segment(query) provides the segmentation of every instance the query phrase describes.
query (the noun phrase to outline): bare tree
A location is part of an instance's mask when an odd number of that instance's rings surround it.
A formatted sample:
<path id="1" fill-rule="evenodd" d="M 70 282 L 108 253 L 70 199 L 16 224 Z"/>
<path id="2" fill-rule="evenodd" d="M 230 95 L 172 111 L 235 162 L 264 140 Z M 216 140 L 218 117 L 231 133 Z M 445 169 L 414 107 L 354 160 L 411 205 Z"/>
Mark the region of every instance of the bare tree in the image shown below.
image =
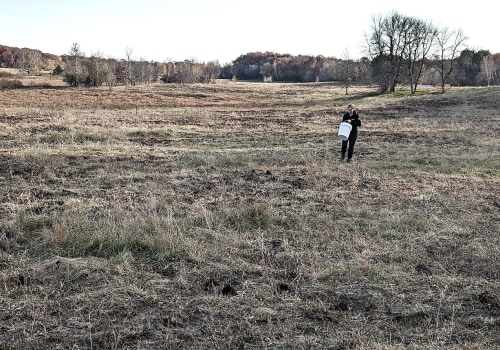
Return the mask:
<path id="1" fill-rule="evenodd" d="M 178 77 L 178 81 L 181 83 L 193 83 L 194 81 L 194 68 L 195 62 L 192 60 L 187 60 L 187 59 L 182 62 L 177 62 L 176 67 L 176 72 Z"/>
<path id="2" fill-rule="evenodd" d="M 439 65 L 438 71 L 439 71 L 441 86 L 441 92 L 445 93 L 445 86 L 450 76 L 454 69 L 455 60 L 460 54 L 462 48 L 463 48 L 466 41 L 468 39 L 464 34 L 461 29 L 454 31 L 450 30 L 447 26 L 439 30 L 436 38 L 437 42 Z"/>
<path id="3" fill-rule="evenodd" d="M 126 72 L 126 85 L 130 84 L 135 85 L 135 83 L 133 75 L 132 65 L 133 53 L 133 49 L 127 46 L 125 49 L 126 63 L 127 61 Z"/>
<path id="4" fill-rule="evenodd" d="M 376 80 L 382 93 L 393 92 L 400 76 L 403 63 L 403 57 L 407 49 L 408 37 L 408 30 L 411 18 L 402 15 L 397 12 L 393 12 L 386 17 L 376 16 L 372 17 L 372 31 L 371 35 L 367 37 L 367 50 L 372 59 L 373 71 Z"/>
<path id="5" fill-rule="evenodd" d="M 27 69 L 28 75 L 38 73 L 42 60 L 42 55 L 40 51 L 36 50 L 29 50 L 27 53 Z"/>
<path id="6" fill-rule="evenodd" d="M 203 67 L 203 73 L 204 77 L 203 80 L 207 83 L 214 82 L 217 78 L 219 75 L 221 69 L 219 63 L 216 59 L 215 61 L 208 61 Z"/>
<path id="7" fill-rule="evenodd" d="M 82 82 L 80 77 L 81 73 L 81 61 L 84 55 L 80 48 L 79 43 L 73 43 L 70 49 L 69 55 L 66 61 L 66 67 L 64 77 L 65 81 L 72 86 L 78 86 Z"/>
<path id="8" fill-rule="evenodd" d="M 140 84 L 146 84 L 150 82 L 149 65 L 145 58 L 141 57 L 140 57 L 138 61 L 139 62 L 134 62 L 133 67 L 133 73 L 136 79 L 135 80 Z"/>
<path id="9" fill-rule="evenodd" d="M 500 53 L 496 53 L 492 55 L 493 65 L 493 84 L 498 85 L 500 84 Z"/>
<path id="10" fill-rule="evenodd" d="M 423 21 L 418 19 L 411 19 L 409 23 L 408 31 L 405 35 L 407 48 L 404 52 L 404 61 L 406 62 L 408 69 L 408 75 L 410 82 L 410 86 L 411 94 L 415 94 L 420 79 L 423 71 L 425 63 L 433 46 L 438 30 L 432 23 Z"/>
<path id="11" fill-rule="evenodd" d="M 482 62 L 481 63 L 481 74 L 483 75 L 483 79 L 486 83 L 487 86 L 490 86 L 492 81 L 493 81 L 495 69 L 494 68 L 493 58 L 492 55 L 488 55 L 484 57 Z"/>
<path id="12" fill-rule="evenodd" d="M 84 56 L 84 54 L 81 49 L 78 43 L 73 43 L 71 47 L 70 52 L 69 54 L 72 59 L 73 63 L 73 68 L 75 73 L 79 73 L 78 72 L 80 68 L 79 65 L 79 61 L 82 56 Z"/>
<path id="13" fill-rule="evenodd" d="M 348 89 L 353 76 L 353 62 L 348 48 L 346 48 L 345 50 L 344 48 L 343 57 L 342 55 L 343 60 L 340 64 L 341 68 L 341 72 L 342 80 L 344 81 L 345 85 L 345 94 L 348 95 Z"/>
<path id="14" fill-rule="evenodd" d="M 373 78 L 379 85 L 381 93 L 395 92 L 396 84 L 408 81 L 411 87 L 411 93 L 414 94 L 424 71 L 425 65 L 428 61 L 432 50 L 438 37 L 439 31 L 432 23 L 415 18 L 401 15 L 395 11 L 384 17 L 374 17 L 370 34 L 367 38 L 367 50 L 372 60 L 371 66 Z"/>
<path id="15" fill-rule="evenodd" d="M 111 91 L 114 86 L 116 85 L 117 81 L 116 75 L 117 61 L 114 59 L 108 58 L 110 59 L 105 60 L 104 66 L 107 73 L 106 76 L 106 84 L 108 87 L 110 91 Z"/>

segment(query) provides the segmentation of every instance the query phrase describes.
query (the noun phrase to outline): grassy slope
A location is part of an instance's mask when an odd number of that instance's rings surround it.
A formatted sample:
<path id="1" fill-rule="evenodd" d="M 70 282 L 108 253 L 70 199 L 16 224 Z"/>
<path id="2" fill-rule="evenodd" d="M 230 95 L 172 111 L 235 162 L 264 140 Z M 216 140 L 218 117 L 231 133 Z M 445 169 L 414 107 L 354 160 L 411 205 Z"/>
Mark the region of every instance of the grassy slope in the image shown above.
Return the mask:
<path id="1" fill-rule="evenodd" d="M 255 348 L 337 349 L 354 348 L 464 348 L 487 349 L 499 344 L 500 313 L 499 258 L 499 88 L 450 91 L 446 94 L 376 96 L 362 88 L 345 97 L 342 89 L 330 85 L 238 84 L 171 86 L 106 90 L 35 89 L 0 91 L 0 184 L 3 189 L 0 208 L 0 347 L 16 349 L 71 348 Z M 339 147 L 335 129 L 347 103 L 355 103 L 364 119 L 353 164 L 337 163 Z"/>

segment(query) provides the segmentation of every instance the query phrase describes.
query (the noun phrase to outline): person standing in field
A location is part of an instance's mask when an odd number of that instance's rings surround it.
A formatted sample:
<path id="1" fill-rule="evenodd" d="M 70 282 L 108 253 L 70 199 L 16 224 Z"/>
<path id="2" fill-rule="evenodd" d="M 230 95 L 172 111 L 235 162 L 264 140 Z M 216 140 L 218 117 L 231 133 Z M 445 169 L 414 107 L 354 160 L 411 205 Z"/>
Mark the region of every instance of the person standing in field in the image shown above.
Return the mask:
<path id="1" fill-rule="evenodd" d="M 342 122 L 346 122 L 352 124 L 352 129 L 347 140 L 342 141 L 341 150 L 341 155 L 340 159 L 342 162 L 345 158 L 346 150 L 347 152 L 347 162 L 351 162 L 354 151 L 354 146 L 357 139 L 358 129 L 361 125 L 361 121 L 357 112 L 354 108 L 352 104 L 349 104 L 347 108 L 347 112 L 343 115 Z"/>

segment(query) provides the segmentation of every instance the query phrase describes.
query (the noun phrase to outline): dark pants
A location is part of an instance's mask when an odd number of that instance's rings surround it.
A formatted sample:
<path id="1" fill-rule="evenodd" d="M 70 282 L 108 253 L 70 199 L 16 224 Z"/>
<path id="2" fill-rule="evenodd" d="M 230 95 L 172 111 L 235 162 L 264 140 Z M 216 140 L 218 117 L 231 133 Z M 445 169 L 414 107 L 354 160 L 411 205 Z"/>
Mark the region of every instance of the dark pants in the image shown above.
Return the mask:
<path id="1" fill-rule="evenodd" d="M 351 159 L 353 155 L 354 150 L 354 146 L 357 138 L 357 133 L 351 133 L 349 136 L 348 140 L 342 141 L 342 147 L 341 149 L 342 157 L 344 157 L 347 149 L 347 153 L 348 159 Z"/>

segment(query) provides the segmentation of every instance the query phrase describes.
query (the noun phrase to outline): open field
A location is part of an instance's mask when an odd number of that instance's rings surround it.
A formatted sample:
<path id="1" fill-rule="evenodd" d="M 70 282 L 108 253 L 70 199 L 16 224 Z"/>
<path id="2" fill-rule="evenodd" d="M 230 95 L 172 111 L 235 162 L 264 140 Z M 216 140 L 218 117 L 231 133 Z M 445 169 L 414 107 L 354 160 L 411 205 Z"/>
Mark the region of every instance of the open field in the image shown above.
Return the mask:
<path id="1" fill-rule="evenodd" d="M 500 141 L 500 88 L 454 89 L 443 95 L 428 90 L 410 98 L 405 92 L 378 97 L 368 88 L 351 89 L 347 97 L 342 88 L 328 84 L 260 84 L 223 82 L 210 85 L 159 85 L 113 89 L 27 88 L 0 91 L 0 349 L 490 349 L 500 347 Z M 338 162 L 340 143 L 336 136 L 337 126 L 348 103 L 355 103 L 363 121 L 352 164 Z"/>

